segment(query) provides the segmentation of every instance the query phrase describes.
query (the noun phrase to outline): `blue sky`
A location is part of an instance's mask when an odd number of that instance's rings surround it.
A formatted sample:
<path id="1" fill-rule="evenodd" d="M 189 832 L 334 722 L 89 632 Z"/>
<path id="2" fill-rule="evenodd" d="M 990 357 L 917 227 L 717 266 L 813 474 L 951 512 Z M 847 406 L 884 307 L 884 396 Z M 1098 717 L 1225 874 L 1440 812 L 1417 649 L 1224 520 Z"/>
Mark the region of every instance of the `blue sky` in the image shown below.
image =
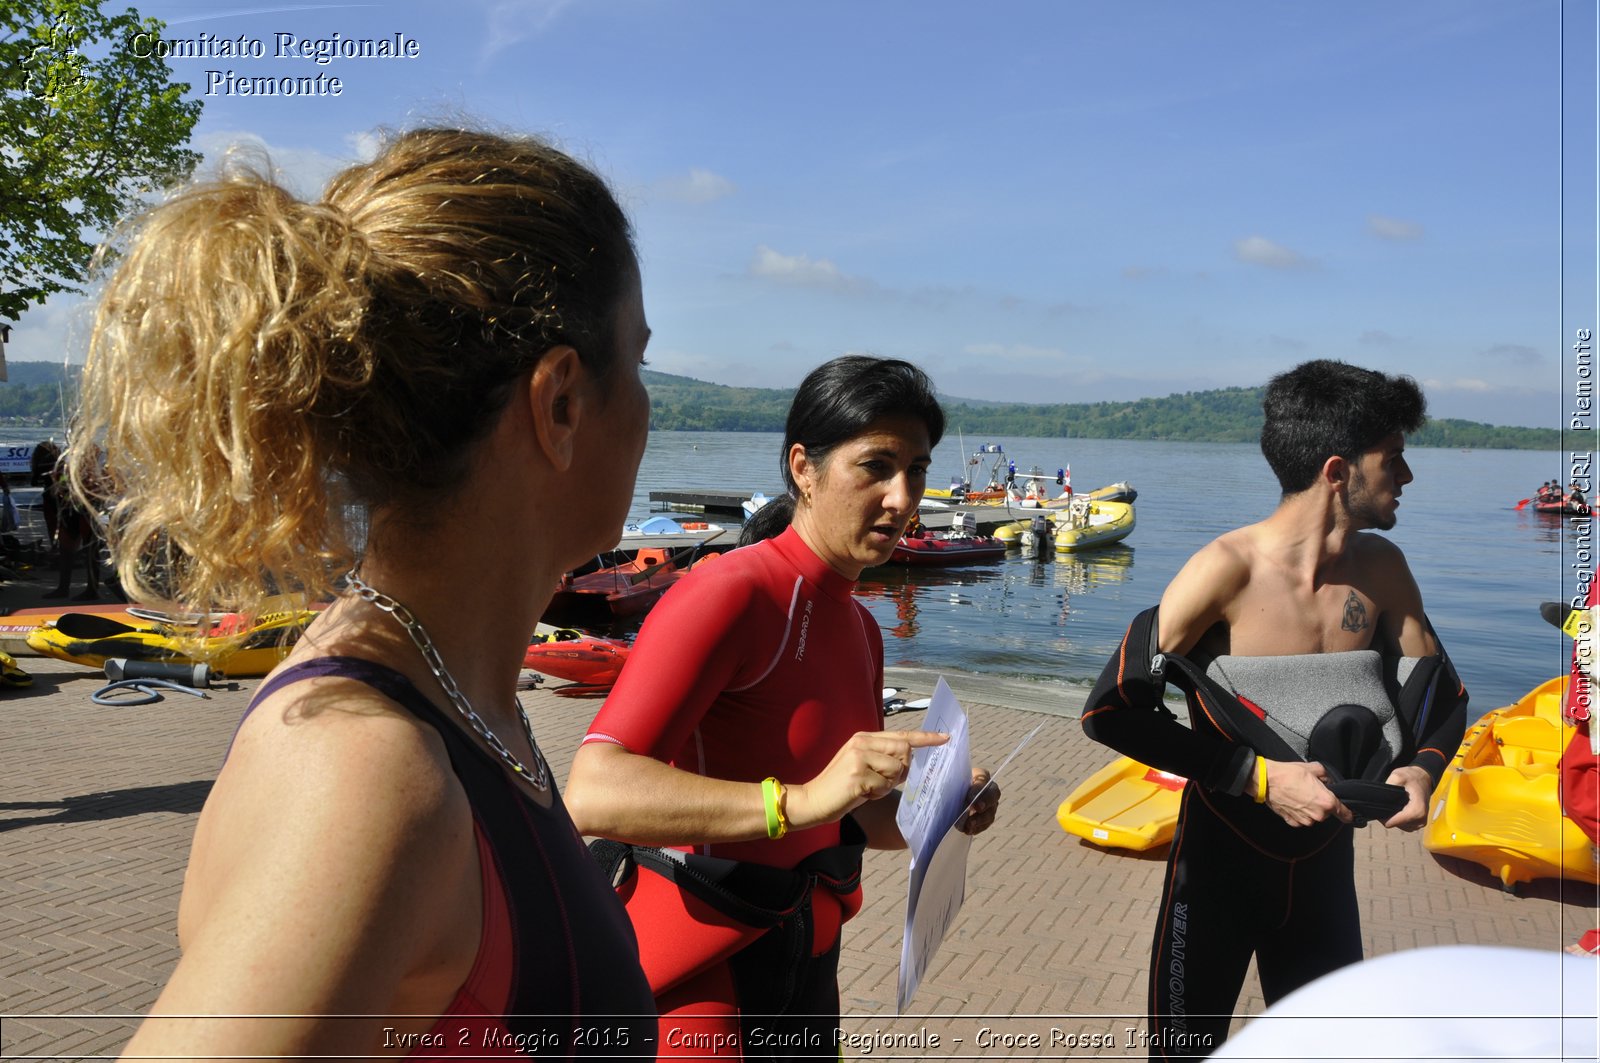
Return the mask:
<path id="1" fill-rule="evenodd" d="M 727 384 L 791 387 L 809 367 L 847 350 L 905 357 L 926 366 L 947 394 L 1019 401 L 1094 401 L 1259 382 L 1302 359 L 1326 356 L 1411 374 L 1426 385 L 1434 415 L 1555 426 L 1562 418 L 1572 330 L 1595 325 L 1595 19 L 1593 3 L 1565 2 L 1548 0 L 998 2 L 738 3 L 727 0 L 578 0 L 277 6 L 148 0 L 138 10 L 168 22 L 167 37 L 242 36 L 263 42 L 266 59 L 173 58 L 172 68 L 206 103 L 195 141 L 213 159 L 232 143 L 264 145 L 289 182 L 313 196 L 328 175 L 369 150 L 373 129 L 463 119 L 544 135 L 595 165 L 615 186 L 638 227 L 654 368 Z M 7 352 L 12 360 L 53 359 L 82 348 L 82 300 L 61 298 L 23 318 Z M 416 59 L 338 59 L 324 66 L 273 54 L 277 35 L 415 38 Z M 209 69 L 246 77 L 339 76 L 342 95 L 292 98 L 205 94 Z"/>

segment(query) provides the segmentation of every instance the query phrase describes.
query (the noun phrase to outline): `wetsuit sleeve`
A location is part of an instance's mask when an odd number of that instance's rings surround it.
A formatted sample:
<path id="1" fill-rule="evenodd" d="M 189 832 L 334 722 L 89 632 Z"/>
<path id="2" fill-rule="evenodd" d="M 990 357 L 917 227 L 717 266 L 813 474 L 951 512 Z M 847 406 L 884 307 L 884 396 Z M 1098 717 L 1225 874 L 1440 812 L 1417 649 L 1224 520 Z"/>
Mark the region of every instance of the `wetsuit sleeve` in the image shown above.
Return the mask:
<path id="1" fill-rule="evenodd" d="M 1157 609 L 1153 607 L 1135 617 L 1122 642 L 1105 667 L 1086 704 L 1081 722 L 1089 737 L 1151 767 L 1192 779 L 1209 789 L 1235 794 L 1242 792 L 1256 754 L 1249 747 L 1185 726 L 1162 704 L 1165 679 L 1154 672 L 1152 663 L 1159 653 L 1157 641 Z"/>
<path id="2" fill-rule="evenodd" d="M 740 672 L 748 666 L 752 630 L 766 627 L 749 614 L 759 606 L 752 591 L 755 581 L 736 571 L 719 571 L 720 561 L 677 583 L 653 608 L 639 633 L 620 676 L 584 740 L 614 742 L 635 753 L 670 762 L 675 758 L 721 692 L 741 685 Z"/>
<path id="3" fill-rule="evenodd" d="M 1469 696 L 1437 634 L 1433 632 L 1434 641 L 1439 648 L 1441 666 L 1415 722 L 1417 752 L 1410 763 L 1427 771 L 1434 787 L 1438 785 L 1444 771 L 1457 750 L 1464 736 Z"/>

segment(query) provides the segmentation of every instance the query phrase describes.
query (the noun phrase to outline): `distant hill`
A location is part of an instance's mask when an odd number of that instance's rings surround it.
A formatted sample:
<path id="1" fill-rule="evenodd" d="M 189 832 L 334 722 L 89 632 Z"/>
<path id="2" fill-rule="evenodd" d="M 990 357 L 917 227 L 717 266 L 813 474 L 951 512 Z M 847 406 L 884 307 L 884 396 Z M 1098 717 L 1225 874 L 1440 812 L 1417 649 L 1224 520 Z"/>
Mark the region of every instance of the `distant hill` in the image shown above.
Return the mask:
<path id="1" fill-rule="evenodd" d="M 7 361 L 7 381 L 0 384 L 0 419 L 23 423 L 58 425 L 63 422 L 62 403 L 64 398 L 68 408 L 72 407 L 82 366 L 65 366 L 57 362 Z"/>
<path id="2" fill-rule="evenodd" d="M 1193 442 L 1256 442 L 1261 430 L 1261 388 L 1226 388 L 1120 402 L 1064 404 L 991 403 L 967 398 L 943 397 L 950 423 L 969 433 L 1049 438 L 1139 439 Z M 782 431 L 794 389 L 738 388 L 645 369 L 642 374 L 650 393 L 652 428 L 657 430 Z M 9 362 L 9 382 L 0 383 L 0 418 L 24 418 L 41 423 L 59 423 L 61 397 L 71 406 L 81 367 L 41 362 Z M 1410 445 L 1468 448 L 1558 450 L 1561 446 L 1559 430 L 1491 425 L 1457 419 L 1430 419 L 1421 431 L 1407 439 Z"/>
<path id="3" fill-rule="evenodd" d="M 1256 442 L 1260 437 L 1262 388 L 1226 388 L 1120 402 L 1065 404 L 993 403 L 943 396 L 948 420 L 969 433 L 1051 438 L 1141 439 L 1194 442 Z M 643 375 L 651 394 L 652 427 L 665 430 L 781 431 L 794 389 L 732 388 L 646 369 Z M 1410 445 L 1471 448 L 1558 450 L 1561 446 L 1559 430 L 1491 425 L 1457 419 L 1430 419 L 1420 431 L 1407 439 Z"/>
<path id="4" fill-rule="evenodd" d="M 0 385 L 0 389 L 46 385 L 53 388 L 70 378 L 75 383 L 81 372 L 81 366 L 69 366 L 56 362 L 20 361 L 7 361 L 8 380 Z"/>

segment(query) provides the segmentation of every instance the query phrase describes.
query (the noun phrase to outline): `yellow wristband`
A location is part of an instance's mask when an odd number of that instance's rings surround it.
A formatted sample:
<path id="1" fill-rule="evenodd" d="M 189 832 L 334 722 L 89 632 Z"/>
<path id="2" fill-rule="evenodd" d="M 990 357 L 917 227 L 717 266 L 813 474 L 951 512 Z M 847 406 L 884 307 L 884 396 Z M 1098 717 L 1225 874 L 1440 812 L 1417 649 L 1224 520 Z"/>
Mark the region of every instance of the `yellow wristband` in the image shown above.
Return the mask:
<path id="1" fill-rule="evenodd" d="M 785 794 L 784 786 L 773 777 L 767 777 L 761 784 L 762 788 L 767 834 L 769 840 L 779 840 L 787 834 L 789 827 L 783 806 Z"/>
<path id="2" fill-rule="evenodd" d="M 1256 761 L 1257 792 L 1254 799 L 1258 803 L 1265 803 L 1267 795 L 1268 784 L 1267 779 L 1267 764 L 1266 759 L 1258 755 Z"/>

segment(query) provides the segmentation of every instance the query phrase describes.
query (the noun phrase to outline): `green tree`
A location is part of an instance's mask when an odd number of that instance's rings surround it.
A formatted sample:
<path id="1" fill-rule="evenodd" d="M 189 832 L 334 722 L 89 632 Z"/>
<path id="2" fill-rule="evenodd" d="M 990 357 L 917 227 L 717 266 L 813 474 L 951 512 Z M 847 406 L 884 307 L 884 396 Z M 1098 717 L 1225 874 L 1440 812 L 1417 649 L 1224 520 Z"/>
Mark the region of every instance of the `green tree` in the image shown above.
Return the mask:
<path id="1" fill-rule="evenodd" d="M 172 81 L 172 71 L 151 45 L 163 24 L 129 9 L 120 15 L 105 15 L 98 0 L 7 0 L 0 4 L 0 318 L 17 320 L 26 307 L 59 292 L 80 291 L 94 250 L 85 233 L 106 232 L 153 190 L 188 176 L 201 157 L 186 146 L 202 103 L 182 99 L 189 85 Z"/>

